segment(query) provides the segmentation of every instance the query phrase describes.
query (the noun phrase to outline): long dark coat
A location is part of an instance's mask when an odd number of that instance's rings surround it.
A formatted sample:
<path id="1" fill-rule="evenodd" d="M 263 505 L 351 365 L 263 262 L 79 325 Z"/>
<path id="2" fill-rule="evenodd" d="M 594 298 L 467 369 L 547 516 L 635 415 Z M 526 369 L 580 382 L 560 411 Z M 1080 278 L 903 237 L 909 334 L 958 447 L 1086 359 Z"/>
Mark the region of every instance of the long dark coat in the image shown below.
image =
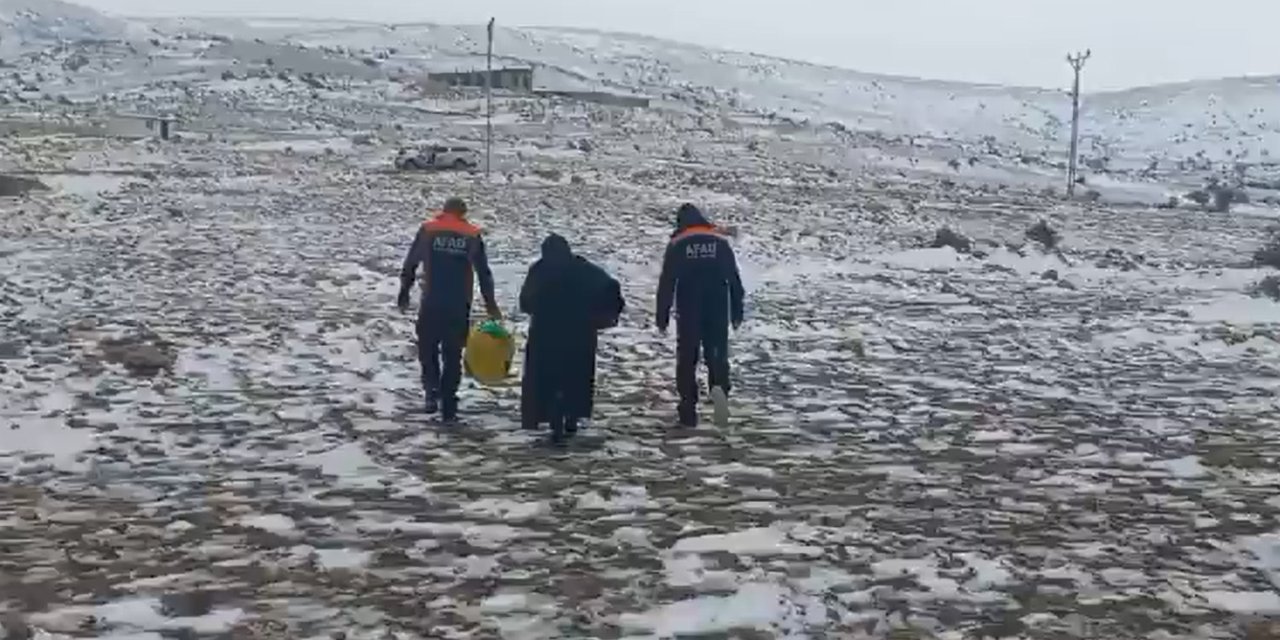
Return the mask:
<path id="1" fill-rule="evenodd" d="M 573 255 L 567 242 L 562 237 L 552 234 L 542 244 L 542 258 L 531 266 L 520 293 L 520 310 L 532 317 L 526 343 L 522 387 L 522 423 L 529 428 L 551 420 L 557 409 L 570 419 L 589 418 L 593 408 L 597 339 L 599 330 L 615 325 L 624 307 L 618 282 L 599 267 L 582 257 Z"/>

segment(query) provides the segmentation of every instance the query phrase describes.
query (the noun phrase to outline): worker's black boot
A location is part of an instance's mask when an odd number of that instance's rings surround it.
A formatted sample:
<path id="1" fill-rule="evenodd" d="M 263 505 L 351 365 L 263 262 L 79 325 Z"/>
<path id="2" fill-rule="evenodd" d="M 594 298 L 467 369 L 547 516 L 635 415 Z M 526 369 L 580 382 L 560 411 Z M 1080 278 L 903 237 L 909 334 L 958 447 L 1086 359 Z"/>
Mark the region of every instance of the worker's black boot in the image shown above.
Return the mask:
<path id="1" fill-rule="evenodd" d="M 458 399 L 455 397 L 446 397 L 440 402 L 441 417 L 442 421 L 449 424 L 458 422 Z"/>

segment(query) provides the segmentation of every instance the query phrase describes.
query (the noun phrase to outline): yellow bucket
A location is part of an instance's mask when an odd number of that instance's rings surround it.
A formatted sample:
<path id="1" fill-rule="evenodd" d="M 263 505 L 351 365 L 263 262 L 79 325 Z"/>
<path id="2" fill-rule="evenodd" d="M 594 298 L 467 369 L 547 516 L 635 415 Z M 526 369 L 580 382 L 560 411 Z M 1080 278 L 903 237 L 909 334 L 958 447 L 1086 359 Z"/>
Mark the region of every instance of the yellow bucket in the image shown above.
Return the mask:
<path id="1" fill-rule="evenodd" d="M 464 361 L 467 374 L 483 385 L 498 385 L 509 378 L 516 349 L 514 336 L 499 322 L 492 320 L 486 320 L 472 327 L 469 333 L 464 352 Z"/>

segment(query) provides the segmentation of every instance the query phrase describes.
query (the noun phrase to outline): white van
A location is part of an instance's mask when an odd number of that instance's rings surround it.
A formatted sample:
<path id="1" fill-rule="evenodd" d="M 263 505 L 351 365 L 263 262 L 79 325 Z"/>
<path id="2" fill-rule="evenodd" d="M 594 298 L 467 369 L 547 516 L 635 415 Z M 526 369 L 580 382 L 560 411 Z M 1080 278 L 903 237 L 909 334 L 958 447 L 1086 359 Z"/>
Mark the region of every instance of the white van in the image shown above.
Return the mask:
<path id="1" fill-rule="evenodd" d="M 430 145 L 416 150 L 401 149 L 394 162 L 396 168 L 402 170 L 471 170 L 480 167 L 480 157 L 477 150 L 463 146 Z"/>

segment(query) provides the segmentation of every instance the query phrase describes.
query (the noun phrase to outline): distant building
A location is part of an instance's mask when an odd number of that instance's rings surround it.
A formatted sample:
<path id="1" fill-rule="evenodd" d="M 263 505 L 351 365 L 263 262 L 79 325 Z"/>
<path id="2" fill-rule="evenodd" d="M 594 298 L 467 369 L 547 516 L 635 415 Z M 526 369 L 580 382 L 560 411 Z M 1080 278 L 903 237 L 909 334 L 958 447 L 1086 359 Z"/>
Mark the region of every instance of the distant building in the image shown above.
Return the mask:
<path id="1" fill-rule="evenodd" d="M 175 131 L 175 121 L 172 117 L 155 115 L 133 114 L 116 114 L 108 117 L 105 124 L 106 134 L 110 136 L 133 139 L 157 138 L 168 140 Z"/>
<path id="2" fill-rule="evenodd" d="M 492 70 L 492 85 L 493 89 L 528 92 L 532 92 L 534 70 L 530 68 L 504 68 Z M 434 84 L 450 87 L 459 87 L 482 88 L 486 87 L 486 70 L 474 71 L 434 73 L 429 74 L 429 81 Z"/>
<path id="3" fill-rule="evenodd" d="M 612 106 L 640 108 L 649 108 L 651 101 L 648 97 L 589 90 L 540 90 L 535 92 L 538 96 L 552 96 Z"/>

